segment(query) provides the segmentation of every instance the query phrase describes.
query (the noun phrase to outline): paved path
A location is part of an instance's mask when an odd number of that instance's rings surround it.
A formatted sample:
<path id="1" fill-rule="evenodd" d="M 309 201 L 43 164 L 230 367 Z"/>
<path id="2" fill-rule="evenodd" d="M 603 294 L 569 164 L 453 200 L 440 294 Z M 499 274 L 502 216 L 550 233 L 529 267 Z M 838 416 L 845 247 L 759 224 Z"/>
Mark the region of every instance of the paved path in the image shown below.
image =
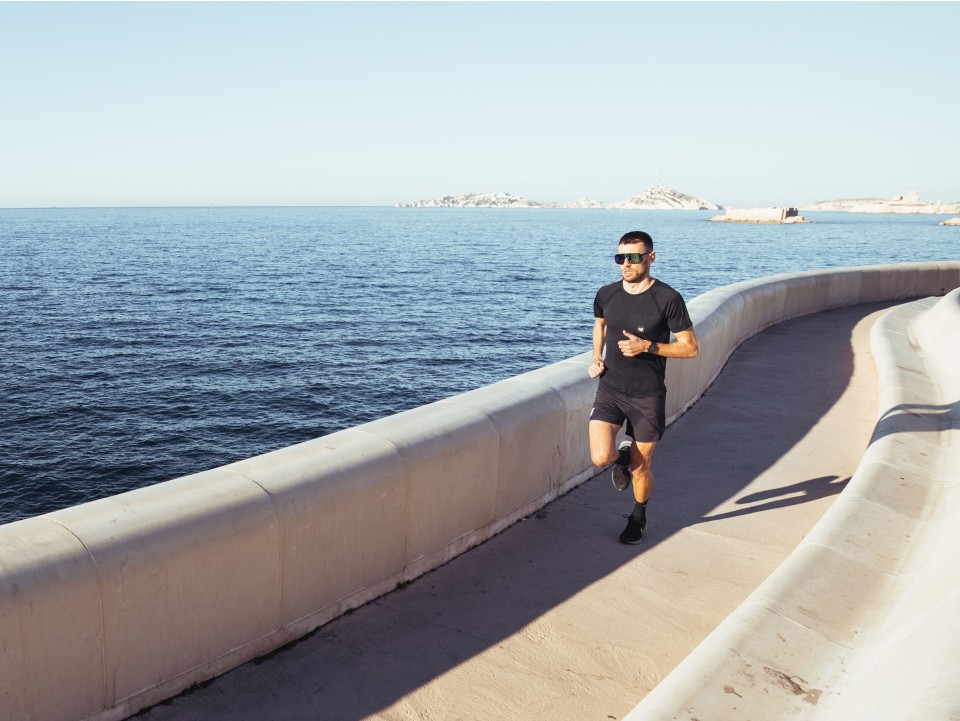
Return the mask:
<path id="1" fill-rule="evenodd" d="M 893 304 L 872 304 L 822 313 L 776 326 L 742 345 L 704 397 L 668 430 L 655 455 L 656 488 L 648 510 L 647 538 L 633 548 L 615 542 L 633 500 L 615 491 L 604 472 L 488 542 L 397 591 L 328 624 L 308 638 L 134 717 L 151 721 L 449 721 L 580 721 L 620 719 L 782 561 L 831 503 L 853 473 L 872 430 L 878 394 L 867 332 L 877 314 Z"/>

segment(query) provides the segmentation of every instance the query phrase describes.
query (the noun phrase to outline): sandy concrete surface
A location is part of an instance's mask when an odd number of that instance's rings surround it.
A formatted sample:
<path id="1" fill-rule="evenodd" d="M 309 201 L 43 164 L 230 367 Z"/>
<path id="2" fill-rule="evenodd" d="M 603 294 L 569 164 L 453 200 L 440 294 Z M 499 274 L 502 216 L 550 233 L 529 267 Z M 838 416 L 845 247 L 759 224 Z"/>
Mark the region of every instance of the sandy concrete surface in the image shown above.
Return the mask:
<path id="1" fill-rule="evenodd" d="M 647 537 L 636 547 L 616 543 L 633 499 L 615 491 L 606 471 L 482 545 L 399 590 L 330 623 L 307 638 L 133 717 L 153 721 L 361 721 L 619 720 L 763 580 L 785 558 L 829 506 L 851 476 L 870 437 L 878 398 L 868 335 L 873 319 L 892 302 L 835 310 L 781 324 L 744 343 L 702 399 L 669 428 L 654 457 L 656 487 L 648 509 Z"/>

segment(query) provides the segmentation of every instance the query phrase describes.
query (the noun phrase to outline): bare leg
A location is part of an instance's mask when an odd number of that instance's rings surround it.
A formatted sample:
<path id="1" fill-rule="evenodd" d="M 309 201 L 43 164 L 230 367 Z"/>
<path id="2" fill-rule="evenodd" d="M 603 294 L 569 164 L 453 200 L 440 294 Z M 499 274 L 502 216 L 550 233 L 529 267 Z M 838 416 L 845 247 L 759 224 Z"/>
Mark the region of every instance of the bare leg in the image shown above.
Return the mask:
<path id="1" fill-rule="evenodd" d="M 653 488 L 653 476 L 651 468 L 652 455 L 657 442 L 639 442 L 635 441 L 631 447 L 630 467 L 632 475 L 634 496 L 637 502 L 644 503 L 649 499 Z"/>
<path id="2" fill-rule="evenodd" d="M 593 420 L 589 421 L 589 436 L 591 459 L 593 464 L 598 467 L 605 467 L 615 462 L 619 457 L 616 445 L 616 438 L 622 426 L 602 421 Z M 633 466 L 632 457 L 630 466 Z"/>
<path id="3" fill-rule="evenodd" d="M 651 468 L 652 456 L 657 442 L 635 442 L 631 444 L 630 465 L 635 500 L 642 503 L 649 499 L 653 488 L 653 476 Z M 615 462 L 619 458 L 616 440 L 621 426 L 605 422 L 593 420 L 589 422 L 589 433 L 591 460 L 595 466 L 605 467 Z"/>

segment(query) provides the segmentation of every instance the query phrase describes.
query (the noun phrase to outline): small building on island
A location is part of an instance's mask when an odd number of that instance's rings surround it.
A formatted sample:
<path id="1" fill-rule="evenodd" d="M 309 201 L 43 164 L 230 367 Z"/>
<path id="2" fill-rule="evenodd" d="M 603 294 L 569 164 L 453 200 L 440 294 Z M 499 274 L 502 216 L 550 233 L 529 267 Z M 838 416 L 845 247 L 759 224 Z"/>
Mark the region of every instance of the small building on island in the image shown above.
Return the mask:
<path id="1" fill-rule="evenodd" d="M 754 223 L 805 223 L 812 222 L 799 215 L 797 207 L 772 207 L 765 208 L 726 209 L 724 213 L 710 218 L 711 221 Z"/>

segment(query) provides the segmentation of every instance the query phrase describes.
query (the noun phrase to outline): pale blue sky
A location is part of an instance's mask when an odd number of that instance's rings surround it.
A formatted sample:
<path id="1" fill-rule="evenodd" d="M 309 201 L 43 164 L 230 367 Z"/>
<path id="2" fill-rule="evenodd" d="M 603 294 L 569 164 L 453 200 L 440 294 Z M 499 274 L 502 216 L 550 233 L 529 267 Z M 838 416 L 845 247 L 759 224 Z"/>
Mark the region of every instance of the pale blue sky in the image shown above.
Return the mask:
<path id="1" fill-rule="evenodd" d="M 955 85 L 960 64 L 960 3 L 762 3 L 550 3 L 188 3 L 0 3 L 0 207 L 170 205 L 379 205 L 456 193 L 505 191 L 541 201 L 567 201 L 584 196 L 619 201 L 660 182 L 730 206 L 787 205 L 834 198 L 886 197 L 916 189 L 924 200 L 960 201 L 960 96 Z"/>

